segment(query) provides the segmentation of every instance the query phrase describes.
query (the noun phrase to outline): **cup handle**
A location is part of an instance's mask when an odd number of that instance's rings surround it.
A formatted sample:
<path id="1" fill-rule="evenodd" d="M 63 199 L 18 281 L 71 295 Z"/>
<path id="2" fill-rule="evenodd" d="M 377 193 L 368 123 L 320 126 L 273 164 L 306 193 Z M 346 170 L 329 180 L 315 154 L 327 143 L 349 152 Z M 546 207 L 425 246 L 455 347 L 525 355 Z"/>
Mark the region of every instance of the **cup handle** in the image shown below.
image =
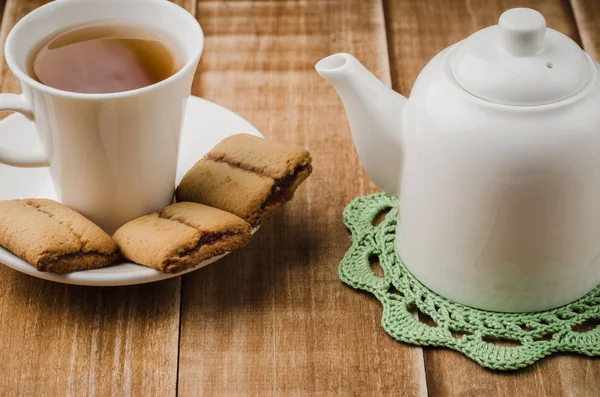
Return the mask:
<path id="1" fill-rule="evenodd" d="M 32 153 L 28 154 L 18 153 L 8 149 L 0 148 L 0 163 L 12 166 L 25 168 L 34 167 L 42 167 L 49 166 L 49 161 L 45 155 L 40 153 Z M 22 114 L 32 121 L 33 119 L 33 113 L 31 108 L 22 95 L 2 93 L 0 93 L 0 110 L 8 110 L 18 112 Z"/>

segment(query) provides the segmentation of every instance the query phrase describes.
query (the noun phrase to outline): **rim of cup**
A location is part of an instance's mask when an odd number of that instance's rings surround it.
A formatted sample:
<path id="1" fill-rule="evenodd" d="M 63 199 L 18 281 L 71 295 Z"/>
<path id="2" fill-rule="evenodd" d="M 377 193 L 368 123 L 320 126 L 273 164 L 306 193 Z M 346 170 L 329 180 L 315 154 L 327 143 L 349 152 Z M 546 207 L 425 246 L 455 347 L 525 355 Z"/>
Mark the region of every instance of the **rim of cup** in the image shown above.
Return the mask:
<path id="1" fill-rule="evenodd" d="M 163 0 L 151 0 L 129 1 L 130 4 L 136 3 L 142 6 L 152 3 L 171 10 L 170 12 L 179 13 L 182 18 L 186 20 L 195 31 L 198 37 L 198 42 L 183 66 L 171 76 L 154 84 L 132 90 L 110 93 L 83 93 L 67 91 L 48 86 L 34 79 L 19 66 L 13 55 L 14 40 L 25 30 L 30 22 L 41 14 L 49 11 L 53 8 L 63 6 L 67 3 L 81 3 L 83 0 L 62 0 L 49 3 L 34 10 L 18 21 L 8 34 L 5 46 L 5 59 L 10 69 L 17 79 L 24 82 L 33 88 L 53 95 L 77 99 L 100 100 L 106 100 L 128 98 L 159 89 L 179 78 L 188 72 L 190 68 L 194 68 L 202 55 L 204 46 L 204 34 L 199 23 L 188 11 L 172 2 Z M 86 1 L 106 4 L 107 0 L 84 0 Z M 64 27 L 77 26 L 77 20 L 70 25 Z"/>

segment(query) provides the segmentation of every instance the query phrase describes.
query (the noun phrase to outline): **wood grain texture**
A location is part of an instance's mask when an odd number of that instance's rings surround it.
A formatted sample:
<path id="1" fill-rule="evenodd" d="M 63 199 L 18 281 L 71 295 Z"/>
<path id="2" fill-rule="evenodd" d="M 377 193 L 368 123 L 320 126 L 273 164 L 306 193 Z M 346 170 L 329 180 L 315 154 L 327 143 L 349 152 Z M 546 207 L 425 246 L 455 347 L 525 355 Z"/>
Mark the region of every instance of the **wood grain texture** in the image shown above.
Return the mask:
<path id="1" fill-rule="evenodd" d="M 596 0 L 571 0 L 572 7 L 579 32 L 581 38 L 581 42 L 584 48 L 594 59 L 599 60 L 600 58 L 600 1 Z"/>
<path id="2" fill-rule="evenodd" d="M 174 3 L 177 4 L 183 8 L 184 8 L 189 11 L 192 15 L 195 15 L 196 10 L 196 6 L 197 0 L 170 0 Z"/>
<path id="3" fill-rule="evenodd" d="M 0 386 L 1 395 L 14 396 L 60 395 L 119 396 L 154 395 L 174 396 L 176 387 L 180 284 L 178 279 L 142 286 L 102 288 L 67 286 L 33 278 L 2 267 L 0 274 Z"/>
<path id="4" fill-rule="evenodd" d="M 497 0 L 493 1 L 481 0 L 384 0 L 388 38 L 393 87 L 404 95 L 408 95 L 416 77 L 429 60 L 443 49 L 467 37 L 479 29 L 496 24 L 501 13 L 509 8 L 520 7 L 528 7 L 536 9 L 543 14 L 549 26 L 566 34 L 574 40 L 580 42 L 572 11 L 568 0 Z"/>
<path id="5" fill-rule="evenodd" d="M 351 242 L 342 222 L 342 209 L 357 195 L 369 193 L 375 190 L 362 171 L 353 147 L 345 114 L 337 94 L 314 70 L 314 64 L 323 57 L 339 51 L 353 52 L 383 80 L 389 82 L 388 58 L 381 1 L 340 1 L 198 2 L 197 16 L 206 34 L 206 47 L 193 92 L 233 109 L 255 124 L 267 137 L 308 147 L 313 157 L 314 173 L 298 191 L 294 200 L 259 230 L 248 247 L 207 268 L 183 277 L 179 382 L 180 396 L 213 395 L 391 395 L 399 392 L 408 396 L 425 395 L 421 348 L 395 343 L 381 328 L 381 307 L 375 299 L 344 286 L 338 279 L 337 266 Z"/>
<path id="6" fill-rule="evenodd" d="M 420 1 L 415 0 L 395 1 L 385 1 L 388 38 L 393 86 L 397 90 L 407 95 L 421 69 L 435 54 L 479 29 L 497 23 L 497 19 L 504 10 L 514 7 L 532 7 L 543 13 L 549 26 L 566 34 L 576 41 L 580 41 L 578 30 L 568 1 L 552 0 L 500 0 L 496 1 L 476 0 L 442 0 Z M 497 372 L 484 369 L 459 353 L 444 349 L 424 349 L 428 391 L 431 396 L 566 396 L 587 396 L 600 395 L 600 360 L 571 355 L 552 356 L 520 371 L 508 373 Z M 588 0 L 581 12 L 587 18 L 588 26 L 598 26 L 597 21 L 600 16 L 595 0 Z M 586 32 L 588 41 L 597 44 L 598 30 Z M 594 8 L 597 14 L 587 14 Z"/>
<path id="7" fill-rule="evenodd" d="M 107 288 L 79 287 L 52 283 L 21 274 L 5 266 L 0 267 L 0 395 L 5 396 L 130 396 L 149 395 L 172 396 L 176 395 L 180 293 L 180 278 L 141 286 Z M 45 2 L 39 1 L 8 0 L 0 29 L 0 41 L 4 42 L 9 31 L 20 18 Z M 0 67 L 0 92 L 19 92 L 19 87 L 3 58 Z"/>
<path id="8" fill-rule="evenodd" d="M 482 27 L 495 23 L 502 10 L 515 6 L 532 6 L 545 14 L 549 25 L 568 34 L 597 58 L 600 53 L 600 2 L 589 0 L 561 0 L 396 0 L 346 0 L 213 1 L 175 0 L 199 18 L 206 35 L 205 50 L 192 92 L 233 109 L 255 124 L 267 137 L 305 146 L 313 153 L 315 171 L 290 204 L 261 229 L 248 247 L 211 266 L 183 277 L 144 286 L 109 288 L 74 287 L 37 280 L 0 265 L 0 395 L 14 396 L 57 395 L 183 395 L 367 395 L 438 396 L 600 396 L 600 360 L 572 355 L 552 356 L 524 370 L 508 373 L 485 370 L 460 354 L 444 349 L 423 349 L 394 342 L 381 328 L 381 307 L 375 299 L 344 286 L 337 277 L 337 265 L 350 244 L 341 216 L 344 207 L 353 197 L 375 191 L 358 162 L 342 105 L 333 89 L 314 72 L 313 65 L 322 57 L 340 51 L 351 52 L 384 81 L 406 95 L 423 66 L 437 52 Z M 7 0 L 0 29 L 0 43 L 20 17 L 42 4 L 42 0 Z M 0 92 L 20 92 L 2 57 L 0 65 Z"/>

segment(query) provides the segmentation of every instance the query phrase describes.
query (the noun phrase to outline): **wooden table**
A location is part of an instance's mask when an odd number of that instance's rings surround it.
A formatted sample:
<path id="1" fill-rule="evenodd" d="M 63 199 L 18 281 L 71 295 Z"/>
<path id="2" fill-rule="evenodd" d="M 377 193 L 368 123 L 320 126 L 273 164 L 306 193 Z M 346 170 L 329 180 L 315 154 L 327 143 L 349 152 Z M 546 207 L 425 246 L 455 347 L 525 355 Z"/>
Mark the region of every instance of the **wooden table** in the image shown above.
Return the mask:
<path id="1" fill-rule="evenodd" d="M 405 345 L 392 340 L 380 326 L 382 310 L 375 298 L 348 288 L 339 281 L 336 267 L 350 243 L 341 216 L 344 206 L 356 196 L 377 191 L 360 167 L 343 109 L 335 91 L 314 72 L 313 65 L 324 56 L 341 51 L 352 53 L 382 80 L 407 95 L 419 71 L 434 54 L 476 30 L 495 23 L 504 9 L 526 5 L 542 11 L 550 26 L 567 34 L 600 60 L 600 0 L 418 0 L 230 1 L 226 2 L 185 0 L 177 2 L 198 17 L 206 36 L 206 46 L 194 84 L 193 93 L 226 106 L 246 117 L 267 137 L 308 147 L 313 156 L 315 171 L 290 204 L 261 229 L 247 248 L 192 274 L 149 285 L 113 288 L 76 287 L 45 282 L 0 266 L 0 395 L 145 396 L 297 395 L 498 396 L 600 396 L 600 360 L 571 355 L 552 356 L 522 371 L 507 373 L 488 371 L 454 351 Z M 2 43 L 15 22 L 45 1 L 6 0 L 0 32 Z M 1 92 L 20 92 L 13 76 L 3 62 L 1 66 Z"/>

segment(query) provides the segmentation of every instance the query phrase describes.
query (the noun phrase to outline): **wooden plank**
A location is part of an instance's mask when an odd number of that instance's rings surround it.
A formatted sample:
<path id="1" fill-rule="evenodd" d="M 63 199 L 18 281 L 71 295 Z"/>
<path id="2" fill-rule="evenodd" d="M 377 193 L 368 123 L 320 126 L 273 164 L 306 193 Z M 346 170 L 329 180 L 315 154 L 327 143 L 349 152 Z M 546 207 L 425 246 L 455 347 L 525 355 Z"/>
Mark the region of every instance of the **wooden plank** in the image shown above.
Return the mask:
<path id="1" fill-rule="evenodd" d="M 582 45 L 587 52 L 598 61 L 600 58 L 600 2 L 596 0 L 571 0 L 571 2 L 575 18 L 581 39 Z"/>
<path id="2" fill-rule="evenodd" d="M 179 279 L 141 286 L 106 288 L 67 286 L 36 279 L 2 267 L 0 271 L 0 350 L 2 358 L 0 365 L 0 389 L 5 395 L 16 396 L 56 395 L 123 396 L 148 395 L 175 396 L 176 383 L 180 284 Z"/>
<path id="3" fill-rule="evenodd" d="M 64 395 L 115 396 L 149 395 L 172 396 L 176 394 L 180 292 L 180 278 L 142 286 L 107 288 L 80 287 L 57 284 L 24 275 L 0 265 L 0 373 L 0 394 L 10 396 Z M 39 1 L 8 0 L 0 30 L 0 39 L 3 44 L 8 32 L 20 18 L 43 3 Z M 19 92 L 18 85 L 2 58 L 0 66 L 0 92 Z"/>
<path id="4" fill-rule="evenodd" d="M 195 15 L 196 9 L 196 0 L 171 0 L 173 3 L 177 4 L 182 7 L 189 11 L 192 15 Z"/>
<path id="5" fill-rule="evenodd" d="M 544 14 L 550 27 L 560 30 L 579 42 L 579 36 L 568 1 L 552 0 L 501 0 L 493 2 L 483 0 L 469 1 L 465 0 L 397 1 L 385 1 L 393 87 L 404 94 L 408 94 L 419 72 L 435 54 L 479 29 L 497 23 L 497 19 L 504 10 L 514 7 L 529 7 L 537 9 Z M 425 349 L 425 362 L 428 392 L 433 396 L 510 396 L 514 395 L 531 396 L 583 396 L 600 395 L 600 369 L 599 360 L 573 355 L 561 355 L 548 358 L 526 369 L 510 373 L 503 373 L 484 369 L 460 354 L 446 349 Z M 585 16 L 588 26 L 594 25 L 596 30 L 588 32 L 585 39 L 597 49 L 599 7 L 595 0 L 585 2 L 573 0 L 581 5 L 580 13 Z M 592 8 L 597 14 L 588 14 Z"/>
<path id="6" fill-rule="evenodd" d="M 495 1 L 477 0 L 473 1 L 461 0 L 432 0 L 428 1 L 408 0 L 396 1 L 384 0 L 386 11 L 386 21 L 388 29 L 388 39 L 393 87 L 404 95 L 408 95 L 416 77 L 429 60 L 443 49 L 467 37 L 472 33 L 484 27 L 496 24 L 501 13 L 509 8 L 520 7 L 528 7 L 536 9 L 543 13 L 549 26 L 566 34 L 579 43 L 579 36 L 572 15 L 568 0 L 501 0 Z"/>
<path id="7" fill-rule="evenodd" d="M 352 144 L 344 110 L 334 90 L 314 72 L 314 64 L 322 57 L 342 50 L 353 53 L 384 81 L 389 82 L 388 60 L 381 2 L 376 0 L 333 1 L 219 2 L 198 2 L 197 15 L 206 35 L 206 48 L 193 92 L 233 109 L 255 124 L 267 137 L 304 146 L 312 151 L 315 172 L 281 213 L 261 228 L 248 247 L 218 263 L 183 278 L 179 386 L 180 395 L 345 395 L 423 395 L 425 391 L 421 349 L 396 343 L 381 328 L 381 307 L 375 299 L 344 286 L 337 277 L 337 265 L 350 244 L 342 219 L 342 210 L 355 196 L 376 191 L 363 173 Z"/>

